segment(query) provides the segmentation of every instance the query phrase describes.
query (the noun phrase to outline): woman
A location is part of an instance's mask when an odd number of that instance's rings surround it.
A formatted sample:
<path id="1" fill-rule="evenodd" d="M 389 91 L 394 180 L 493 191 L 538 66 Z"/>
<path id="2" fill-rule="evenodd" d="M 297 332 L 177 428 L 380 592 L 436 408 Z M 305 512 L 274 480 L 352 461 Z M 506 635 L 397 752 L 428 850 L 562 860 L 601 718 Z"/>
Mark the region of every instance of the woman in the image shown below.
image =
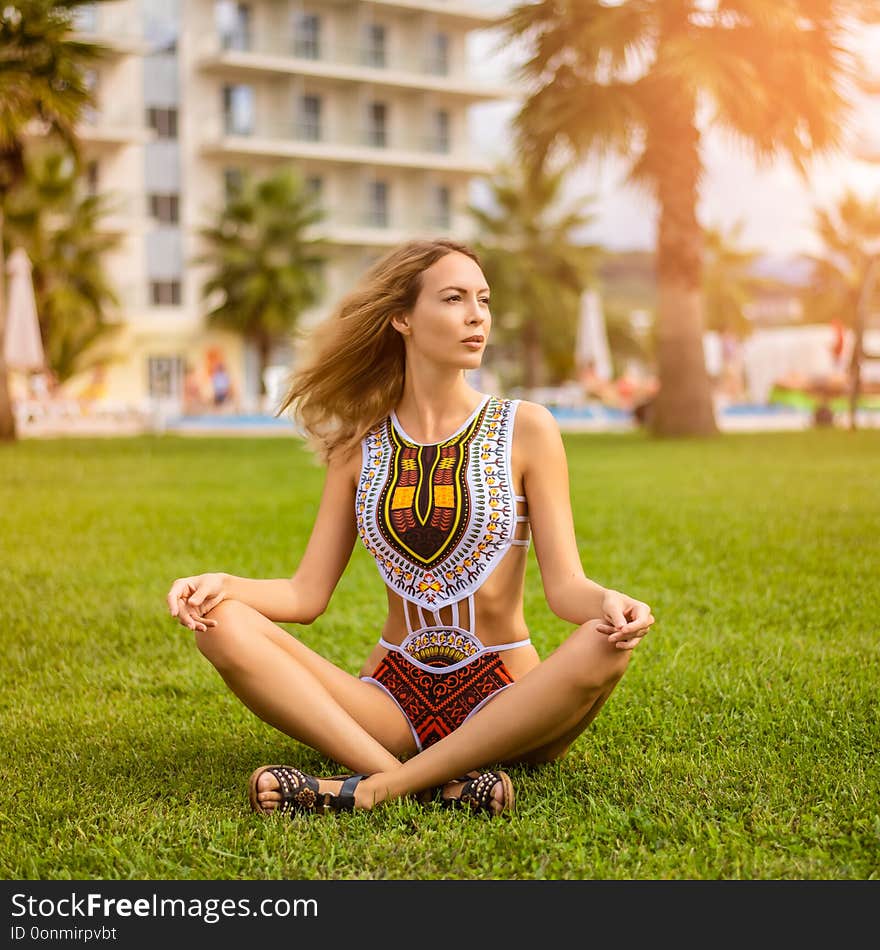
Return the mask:
<path id="1" fill-rule="evenodd" d="M 600 710 L 627 667 L 631 653 L 655 621 L 647 604 L 586 578 L 579 559 L 569 499 L 567 464 L 559 429 L 551 413 L 539 404 L 480 393 L 469 385 L 464 373 L 479 368 L 490 331 L 489 289 L 474 251 L 451 240 L 415 240 L 389 251 L 311 336 L 313 351 L 295 375 L 279 413 L 291 407 L 327 472 L 316 521 L 301 562 L 291 578 L 254 580 L 215 572 L 175 580 L 167 596 L 170 614 L 195 633 L 197 645 L 235 694 L 264 721 L 347 768 L 352 774 L 316 779 L 291 766 L 261 766 L 250 777 L 251 806 L 260 813 L 363 809 L 405 795 L 469 806 L 493 816 L 512 810 L 515 791 L 502 763 L 546 763 L 562 756 Z M 359 537 L 376 561 L 388 595 L 388 617 L 359 677 L 340 669 L 279 627 L 278 623 L 310 624 L 325 611 Z M 523 612 L 524 575 L 531 532 L 549 608 L 576 628 L 543 662 L 530 640 Z"/>

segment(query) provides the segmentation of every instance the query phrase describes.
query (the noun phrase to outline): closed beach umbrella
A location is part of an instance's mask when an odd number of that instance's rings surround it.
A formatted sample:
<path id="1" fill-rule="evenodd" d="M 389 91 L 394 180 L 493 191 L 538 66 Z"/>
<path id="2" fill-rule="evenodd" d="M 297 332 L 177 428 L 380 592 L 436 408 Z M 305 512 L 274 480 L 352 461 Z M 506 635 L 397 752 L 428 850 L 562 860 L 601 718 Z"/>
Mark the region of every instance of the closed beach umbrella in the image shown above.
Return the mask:
<path id="1" fill-rule="evenodd" d="M 41 337 L 31 273 L 31 264 L 27 254 L 21 247 L 11 253 L 7 266 L 8 278 L 8 294 L 5 321 L 4 354 L 7 365 L 10 369 L 25 372 L 45 369 L 45 356 Z"/>
<path id="2" fill-rule="evenodd" d="M 579 369 L 591 364 L 597 377 L 603 380 L 610 380 L 613 374 L 612 363 L 604 315 L 600 295 L 593 289 L 588 289 L 582 293 L 576 341 L 576 363 Z"/>

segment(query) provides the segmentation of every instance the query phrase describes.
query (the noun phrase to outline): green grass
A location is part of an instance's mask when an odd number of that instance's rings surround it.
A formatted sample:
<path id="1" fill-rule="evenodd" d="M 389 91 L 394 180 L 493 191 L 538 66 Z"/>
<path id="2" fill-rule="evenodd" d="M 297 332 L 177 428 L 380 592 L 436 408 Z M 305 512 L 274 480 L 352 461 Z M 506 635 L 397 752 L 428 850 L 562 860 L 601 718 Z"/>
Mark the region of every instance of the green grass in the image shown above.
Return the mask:
<path id="1" fill-rule="evenodd" d="M 319 498 L 323 474 L 294 439 L 153 438 L 27 441 L 0 447 L 0 621 L 3 649 L 0 712 L 4 751 L 0 787 L 0 875 L 7 879 L 877 879 L 880 875 L 880 640 L 880 432 L 831 430 L 757 435 L 729 434 L 712 441 L 653 442 L 642 435 L 566 435 L 578 542 L 587 575 L 650 602 L 658 620 L 607 706 L 565 759 L 536 772 L 511 769 L 518 795 L 516 815 L 501 822 L 397 801 L 373 812 L 267 821 L 248 811 L 245 785 L 256 764 L 289 760 L 317 773 L 334 765 L 260 722 L 234 698 L 164 605 L 172 579 L 206 569 L 266 577 L 292 574 L 305 547 Z M 298 632 L 307 643 L 354 673 L 375 641 L 383 618 L 384 593 L 374 566 L 359 545 L 325 616 Z M 547 610 L 531 549 L 525 614 L 542 655 L 560 642 L 571 628 Z"/>

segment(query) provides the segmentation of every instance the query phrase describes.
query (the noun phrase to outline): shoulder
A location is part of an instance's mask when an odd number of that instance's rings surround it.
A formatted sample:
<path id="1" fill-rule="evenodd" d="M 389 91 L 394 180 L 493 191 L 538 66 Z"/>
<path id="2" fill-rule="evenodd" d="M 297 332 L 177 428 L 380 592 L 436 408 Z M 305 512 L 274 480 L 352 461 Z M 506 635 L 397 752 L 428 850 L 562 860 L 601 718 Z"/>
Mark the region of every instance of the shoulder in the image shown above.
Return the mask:
<path id="1" fill-rule="evenodd" d="M 564 465 L 565 451 L 558 422 L 548 408 L 541 404 L 520 399 L 516 411 L 512 441 L 512 460 L 514 468 L 525 477 L 537 468 Z"/>
<path id="2" fill-rule="evenodd" d="M 533 443 L 540 444 L 547 439 L 558 437 L 560 433 L 558 422 L 549 409 L 541 404 L 521 399 L 516 407 L 514 440 L 529 445 Z"/>
<path id="3" fill-rule="evenodd" d="M 357 444 L 344 447 L 339 447 L 330 454 L 326 461 L 326 471 L 328 480 L 332 480 L 350 484 L 355 487 L 359 478 L 362 465 L 362 441 Z"/>

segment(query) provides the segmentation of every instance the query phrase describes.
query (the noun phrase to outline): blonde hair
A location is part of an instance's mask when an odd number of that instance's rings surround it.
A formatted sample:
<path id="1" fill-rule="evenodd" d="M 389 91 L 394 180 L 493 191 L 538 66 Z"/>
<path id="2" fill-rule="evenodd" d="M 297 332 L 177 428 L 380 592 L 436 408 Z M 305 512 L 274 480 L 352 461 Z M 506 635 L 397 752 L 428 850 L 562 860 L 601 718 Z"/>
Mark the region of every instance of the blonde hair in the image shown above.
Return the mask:
<path id="1" fill-rule="evenodd" d="M 422 288 L 422 272 L 449 252 L 459 252 L 480 263 L 475 251 L 464 244 L 449 239 L 416 239 L 395 247 L 370 266 L 356 286 L 343 297 L 328 317 L 311 329 L 304 359 L 291 375 L 288 391 L 275 416 L 288 411 L 305 436 L 310 448 L 326 463 L 337 449 L 346 452 L 355 447 L 367 432 L 397 405 L 403 393 L 405 373 L 405 351 L 403 338 L 390 321 L 412 310 Z"/>

